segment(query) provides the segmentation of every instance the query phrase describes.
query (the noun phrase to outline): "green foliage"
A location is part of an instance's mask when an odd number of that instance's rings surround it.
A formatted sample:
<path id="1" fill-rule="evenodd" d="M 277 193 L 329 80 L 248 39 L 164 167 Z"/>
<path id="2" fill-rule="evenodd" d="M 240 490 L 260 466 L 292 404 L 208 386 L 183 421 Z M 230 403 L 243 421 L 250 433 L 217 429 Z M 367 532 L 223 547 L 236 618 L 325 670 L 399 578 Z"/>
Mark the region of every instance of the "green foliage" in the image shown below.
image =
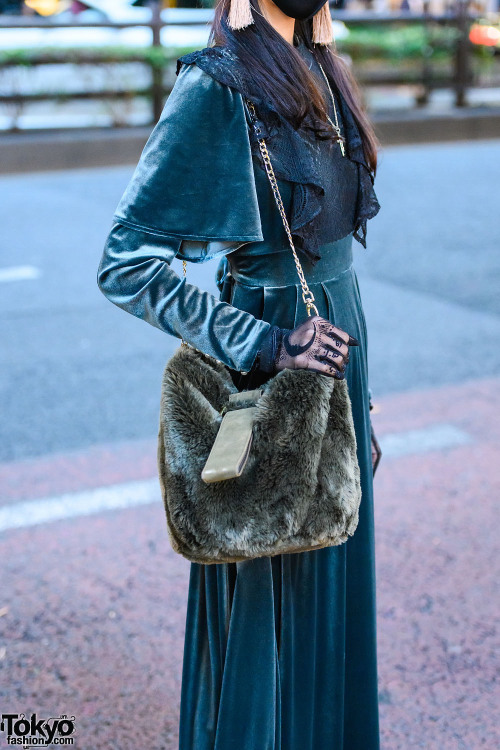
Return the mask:
<path id="1" fill-rule="evenodd" d="M 196 48 L 194 47 L 152 47 L 138 48 L 125 46 L 81 47 L 47 47 L 31 49 L 27 48 L 0 50 L 0 66 L 24 66 L 28 67 L 45 63 L 101 64 L 108 63 L 142 62 L 161 69 L 171 64 L 179 57 Z"/>
<path id="2" fill-rule="evenodd" d="M 348 37 L 337 42 L 338 52 L 350 54 L 355 63 L 371 60 L 383 60 L 393 63 L 398 63 L 402 61 L 420 60 L 424 58 L 437 60 L 449 58 L 453 54 L 458 32 L 454 27 L 411 25 L 400 24 L 388 26 L 381 25 L 359 26 L 351 29 Z"/>
<path id="3" fill-rule="evenodd" d="M 340 53 L 348 54 L 356 64 L 385 62 L 390 65 L 405 62 L 412 63 L 426 59 L 437 63 L 446 62 L 452 59 L 457 38 L 458 31 L 455 27 L 432 24 L 407 24 L 403 23 L 390 25 L 378 24 L 357 25 L 352 27 L 347 38 L 337 41 L 337 48 Z M 49 47 L 30 49 L 20 49 L 0 50 L 0 66 L 29 66 L 46 63 L 104 64 L 132 62 L 142 62 L 158 69 L 163 69 L 173 64 L 177 58 L 197 48 L 193 46 L 185 47 L 150 47 L 138 48 L 123 46 L 99 46 L 82 48 L 70 47 Z M 491 58 L 491 51 L 474 45 L 471 52 L 479 59 Z"/>

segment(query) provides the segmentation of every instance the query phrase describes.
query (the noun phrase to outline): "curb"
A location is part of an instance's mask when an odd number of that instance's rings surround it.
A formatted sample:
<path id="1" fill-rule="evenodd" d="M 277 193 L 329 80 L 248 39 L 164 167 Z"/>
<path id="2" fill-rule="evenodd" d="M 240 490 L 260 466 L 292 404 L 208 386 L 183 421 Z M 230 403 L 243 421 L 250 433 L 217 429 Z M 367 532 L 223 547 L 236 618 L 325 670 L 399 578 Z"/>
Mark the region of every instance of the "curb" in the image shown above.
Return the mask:
<path id="1" fill-rule="evenodd" d="M 0 174 L 7 174 L 136 164 L 152 128 L 151 126 L 117 129 L 101 128 L 55 131 L 24 132 L 0 136 Z M 383 146 L 479 139 L 500 138 L 500 108 L 475 108 L 454 111 L 446 114 L 431 114 L 427 111 L 416 111 L 386 115 L 379 114 L 372 117 L 377 134 Z"/>
<path id="2" fill-rule="evenodd" d="M 121 129 L 100 128 L 50 131 L 24 132 L 0 136 L 0 174 L 7 174 L 123 165 L 136 163 L 151 131 L 152 127 L 133 127 Z"/>
<path id="3" fill-rule="evenodd" d="M 379 114 L 372 117 L 378 137 L 383 145 L 391 145 L 425 143 L 465 140 L 478 140 L 494 138 L 500 138 L 500 108 L 457 109 L 445 114 L 433 113 L 423 110 L 386 115 Z"/>

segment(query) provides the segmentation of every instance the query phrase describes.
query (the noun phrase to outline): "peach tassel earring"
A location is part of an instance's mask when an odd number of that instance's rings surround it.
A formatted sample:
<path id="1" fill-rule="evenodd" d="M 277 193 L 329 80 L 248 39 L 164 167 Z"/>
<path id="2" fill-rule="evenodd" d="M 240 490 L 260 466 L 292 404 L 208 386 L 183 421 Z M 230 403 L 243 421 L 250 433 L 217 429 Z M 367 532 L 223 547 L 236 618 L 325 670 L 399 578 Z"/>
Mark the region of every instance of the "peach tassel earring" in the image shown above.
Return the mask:
<path id="1" fill-rule="evenodd" d="M 240 30 L 254 23 L 250 6 L 250 0 L 231 0 L 230 9 L 228 16 L 228 25 L 234 30 Z"/>
<path id="2" fill-rule="evenodd" d="M 313 17 L 313 28 L 312 39 L 313 43 L 325 45 L 331 44 L 333 41 L 333 28 L 332 19 L 329 6 L 329 2 L 326 2 Z"/>

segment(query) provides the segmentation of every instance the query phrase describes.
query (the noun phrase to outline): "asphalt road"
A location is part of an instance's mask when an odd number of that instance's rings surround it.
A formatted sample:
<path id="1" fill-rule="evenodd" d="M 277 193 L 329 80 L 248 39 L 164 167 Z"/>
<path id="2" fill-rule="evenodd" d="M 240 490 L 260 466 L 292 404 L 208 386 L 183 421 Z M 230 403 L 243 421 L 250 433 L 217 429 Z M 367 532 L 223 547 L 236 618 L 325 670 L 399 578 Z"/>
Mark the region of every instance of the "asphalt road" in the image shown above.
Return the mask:
<path id="1" fill-rule="evenodd" d="M 80 750 L 135 750 L 140 747 L 176 750 L 183 634 L 189 564 L 170 549 L 156 474 L 156 441 L 161 375 L 165 362 L 180 342 L 108 303 L 96 286 L 96 271 L 113 212 L 132 171 L 130 167 L 0 178 L 0 411 L 0 701 L 4 710 L 44 716 L 75 715 Z M 356 247 L 356 261 L 368 326 L 370 382 L 379 411 L 372 416 L 385 453 L 375 481 L 381 726 L 384 749 L 471 750 L 500 747 L 495 711 L 496 663 L 500 649 L 495 604 L 499 579 L 497 519 L 500 388 L 500 314 L 498 232 L 498 142 L 390 148 L 383 154 L 376 188 L 383 209 L 369 227 L 368 250 Z M 213 264 L 189 266 L 190 279 L 215 293 Z"/>
<path id="2" fill-rule="evenodd" d="M 146 438 L 156 430 L 160 379 L 164 363 L 180 342 L 110 304 L 96 286 L 96 270 L 114 210 L 130 176 L 132 167 L 4 177 L 0 181 L 1 268 L 30 265 L 39 271 L 38 278 L 0 282 L 0 333 L 2 343 L 0 461 L 89 446 L 97 442 Z M 382 154 L 376 189 L 383 209 L 369 226 L 367 251 L 356 242 L 356 261 L 368 326 L 370 383 L 375 396 L 491 375 L 500 372 L 500 257 L 497 227 L 500 141 L 389 148 Z M 216 293 L 213 263 L 189 267 L 191 280 Z"/>

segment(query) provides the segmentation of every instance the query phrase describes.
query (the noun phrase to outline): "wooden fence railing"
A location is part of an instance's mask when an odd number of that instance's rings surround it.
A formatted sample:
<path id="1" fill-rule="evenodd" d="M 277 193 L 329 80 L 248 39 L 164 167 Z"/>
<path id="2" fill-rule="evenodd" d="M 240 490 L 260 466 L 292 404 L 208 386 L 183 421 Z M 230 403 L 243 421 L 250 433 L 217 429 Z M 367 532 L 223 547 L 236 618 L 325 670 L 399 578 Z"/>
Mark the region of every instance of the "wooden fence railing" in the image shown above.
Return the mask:
<path id="1" fill-rule="evenodd" d="M 425 101 L 431 88 L 445 87 L 454 89 L 456 106 L 464 106 L 467 102 L 467 89 L 472 84 L 471 47 L 469 40 L 469 30 L 476 17 L 469 13 L 468 0 L 458 0 L 453 12 L 441 15 L 402 13 L 384 13 L 366 12 L 355 14 L 345 11 L 334 11 L 334 18 L 343 21 L 352 29 L 360 26 L 401 25 L 450 26 L 456 29 L 453 57 L 454 62 L 449 72 L 434 75 L 429 63 L 424 58 L 416 67 L 416 71 L 409 82 L 404 72 L 394 71 L 388 75 L 381 76 L 371 75 L 369 71 L 362 74 L 361 83 L 371 86 L 393 84 L 418 83 L 421 88 L 419 103 Z M 93 51 L 82 48 L 76 61 L 89 63 L 119 63 L 139 61 L 149 64 L 151 68 L 151 85 L 146 88 L 120 90 L 116 88 L 96 91 L 83 90 L 64 93 L 45 92 L 35 93 L 0 93 L 0 103 L 13 103 L 21 106 L 25 103 L 49 99 L 122 99 L 140 95 L 150 97 L 152 122 L 156 122 L 160 116 L 168 90 L 164 84 L 164 67 L 174 61 L 166 55 L 146 56 L 139 50 L 119 59 L 101 54 L 97 56 Z M 168 14 L 160 15 L 159 4 L 154 4 L 150 21 L 121 23 L 103 22 L 75 22 L 71 24 L 43 18 L 0 16 L 0 30 L 8 28 L 26 29 L 31 28 L 104 28 L 121 29 L 139 27 L 151 28 L 151 50 L 162 51 L 161 32 L 164 27 L 180 25 L 184 26 L 206 24 L 212 19 L 213 10 L 200 9 L 189 18 L 168 18 Z M 55 49 L 37 58 L 36 54 L 31 57 L 30 65 L 58 63 L 75 61 L 62 59 Z M 0 69 L 21 64 L 15 57 L 0 58 Z"/>

